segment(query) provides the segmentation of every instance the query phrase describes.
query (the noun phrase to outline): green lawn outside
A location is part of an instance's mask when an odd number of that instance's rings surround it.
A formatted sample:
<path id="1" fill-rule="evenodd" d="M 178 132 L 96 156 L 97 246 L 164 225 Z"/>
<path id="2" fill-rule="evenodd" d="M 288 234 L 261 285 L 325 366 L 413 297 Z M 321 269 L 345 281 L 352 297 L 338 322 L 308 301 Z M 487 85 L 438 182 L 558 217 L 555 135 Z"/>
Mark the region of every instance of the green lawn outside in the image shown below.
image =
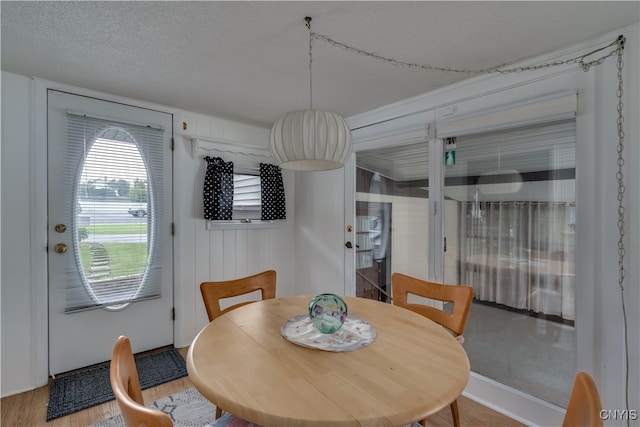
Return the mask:
<path id="1" fill-rule="evenodd" d="M 108 243 L 97 244 L 103 246 L 108 258 L 109 274 L 101 277 L 98 280 L 138 275 L 145 272 L 147 260 L 147 243 L 130 243 L 106 242 Z M 90 245 L 96 244 L 86 242 L 81 242 L 80 247 L 81 262 L 86 275 L 91 275 L 91 260 Z"/>
<path id="2" fill-rule="evenodd" d="M 106 224 L 92 225 L 85 227 L 79 227 L 86 229 L 88 234 L 147 234 L 147 222 L 136 224 Z"/>

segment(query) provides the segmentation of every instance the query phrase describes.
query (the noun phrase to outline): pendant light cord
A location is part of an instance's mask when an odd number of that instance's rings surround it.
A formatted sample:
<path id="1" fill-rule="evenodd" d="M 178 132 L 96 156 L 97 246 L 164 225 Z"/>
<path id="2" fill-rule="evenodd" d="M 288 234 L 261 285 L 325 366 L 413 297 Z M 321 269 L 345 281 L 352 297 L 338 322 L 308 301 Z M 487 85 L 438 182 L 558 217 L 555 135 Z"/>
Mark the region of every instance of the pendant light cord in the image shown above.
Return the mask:
<path id="1" fill-rule="evenodd" d="M 312 17 L 305 17 L 306 25 L 309 31 L 309 86 L 310 110 L 313 111 L 313 104 L 312 81 L 312 65 L 313 61 L 312 57 L 313 39 L 313 34 L 314 34 L 311 30 L 311 23 Z"/>

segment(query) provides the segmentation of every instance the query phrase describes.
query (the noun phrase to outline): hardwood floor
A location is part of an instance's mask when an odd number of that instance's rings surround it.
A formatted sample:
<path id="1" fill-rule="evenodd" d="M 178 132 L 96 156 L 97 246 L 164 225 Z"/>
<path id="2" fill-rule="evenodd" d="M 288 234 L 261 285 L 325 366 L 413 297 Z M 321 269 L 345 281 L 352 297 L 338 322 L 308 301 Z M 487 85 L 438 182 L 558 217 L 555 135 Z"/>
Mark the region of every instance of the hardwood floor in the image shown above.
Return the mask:
<path id="1" fill-rule="evenodd" d="M 49 422 L 45 422 L 49 393 L 49 385 L 37 389 L 1 399 L 0 404 L 0 425 L 8 427 L 84 427 L 118 414 L 119 410 L 114 400 Z M 522 426 L 524 425 L 462 396 L 458 400 L 459 409 L 462 426 L 477 427 L 512 427 Z M 144 400 L 148 403 L 190 387 L 193 385 L 187 376 L 143 391 Z M 448 406 L 427 419 L 427 425 L 435 427 L 452 427 L 452 420 L 450 411 Z M 187 349 L 183 348 L 179 351 L 185 357 Z"/>

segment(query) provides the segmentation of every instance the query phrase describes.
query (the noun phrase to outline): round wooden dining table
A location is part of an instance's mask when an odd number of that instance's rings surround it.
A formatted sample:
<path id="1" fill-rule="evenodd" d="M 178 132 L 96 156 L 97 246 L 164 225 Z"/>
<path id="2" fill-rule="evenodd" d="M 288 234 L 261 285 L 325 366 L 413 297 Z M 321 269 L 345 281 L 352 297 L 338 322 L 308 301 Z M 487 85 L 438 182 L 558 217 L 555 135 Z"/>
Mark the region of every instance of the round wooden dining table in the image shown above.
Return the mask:
<path id="1" fill-rule="evenodd" d="M 281 333 L 281 326 L 293 317 L 307 313 L 311 296 L 295 296 L 260 301 L 237 308 L 214 320 L 199 332 L 189 349 L 187 357 L 188 374 L 198 391 L 213 403 L 232 414 L 263 426 L 402 426 L 423 419 L 447 406 L 460 395 L 467 383 L 470 372 L 469 360 L 463 348 L 448 331 L 432 321 L 409 310 L 378 301 L 346 296 L 349 313 L 367 321 L 376 330 L 376 338 L 370 345 L 351 351 L 337 352 L 305 347 L 285 339 Z"/>

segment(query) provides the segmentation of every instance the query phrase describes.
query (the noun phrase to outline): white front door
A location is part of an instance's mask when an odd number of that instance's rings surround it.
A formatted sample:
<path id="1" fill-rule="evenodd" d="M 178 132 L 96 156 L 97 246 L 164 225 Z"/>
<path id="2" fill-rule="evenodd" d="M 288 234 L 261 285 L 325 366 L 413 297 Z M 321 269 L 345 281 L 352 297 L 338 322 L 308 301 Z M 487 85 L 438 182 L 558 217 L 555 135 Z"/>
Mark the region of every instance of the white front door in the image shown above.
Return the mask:
<path id="1" fill-rule="evenodd" d="M 171 345 L 173 341 L 173 263 L 171 226 L 172 218 L 172 153 L 170 144 L 172 135 L 172 115 L 160 112 L 57 91 L 48 90 L 48 216 L 49 314 L 49 374 L 55 374 L 109 360 L 116 337 L 126 335 L 131 339 L 135 352 Z"/>
<path id="2" fill-rule="evenodd" d="M 355 159 L 352 155 L 343 169 L 318 172 L 296 172 L 295 192 L 296 250 L 295 258 L 296 268 L 296 292 L 300 294 L 335 293 L 340 295 L 355 296 L 355 250 L 356 240 L 354 224 Z"/>

